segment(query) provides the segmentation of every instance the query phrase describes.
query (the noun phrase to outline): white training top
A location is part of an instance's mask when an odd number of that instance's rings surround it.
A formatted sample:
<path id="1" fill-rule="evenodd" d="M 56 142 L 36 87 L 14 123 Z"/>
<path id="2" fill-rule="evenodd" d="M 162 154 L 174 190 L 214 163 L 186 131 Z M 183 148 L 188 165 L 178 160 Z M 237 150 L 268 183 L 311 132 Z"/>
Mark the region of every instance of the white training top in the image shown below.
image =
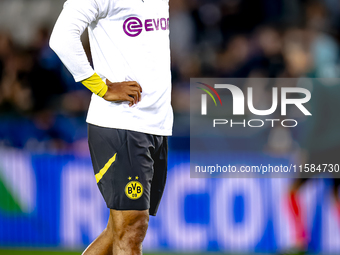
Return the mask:
<path id="1" fill-rule="evenodd" d="M 135 81 L 142 85 L 142 100 L 130 108 L 127 102 L 109 102 L 93 93 L 87 117 L 87 122 L 98 126 L 130 130 L 158 135 L 172 135 L 173 115 L 171 104 L 171 83 L 169 29 L 169 0 L 67 0 L 52 33 L 50 41 L 50 45 L 74 77 L 77 82 L 88 78 L 96 72 L 105 82 L 106 78 L 112 82 Z M 91 67 L 86 56 L 79 37 L 88 26 L 91 50 L 95 71 Z"/>

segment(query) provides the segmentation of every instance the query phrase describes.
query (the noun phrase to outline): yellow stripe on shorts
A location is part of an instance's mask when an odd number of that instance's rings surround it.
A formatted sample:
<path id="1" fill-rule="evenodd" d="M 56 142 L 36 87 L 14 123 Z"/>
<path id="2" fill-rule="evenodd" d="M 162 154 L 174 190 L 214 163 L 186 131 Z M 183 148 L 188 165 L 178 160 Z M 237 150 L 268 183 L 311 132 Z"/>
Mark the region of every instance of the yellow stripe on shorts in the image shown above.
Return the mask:
<path id="1" fill-rule="evenodd" d="M 107 171 L 111 165 L 115 162 L 117 153 L 113 156 L 113 157 L 109 159 L 109 160 L 105 165 L 95 176 L 97 183 L 101 180 L 103 176 Z"/>

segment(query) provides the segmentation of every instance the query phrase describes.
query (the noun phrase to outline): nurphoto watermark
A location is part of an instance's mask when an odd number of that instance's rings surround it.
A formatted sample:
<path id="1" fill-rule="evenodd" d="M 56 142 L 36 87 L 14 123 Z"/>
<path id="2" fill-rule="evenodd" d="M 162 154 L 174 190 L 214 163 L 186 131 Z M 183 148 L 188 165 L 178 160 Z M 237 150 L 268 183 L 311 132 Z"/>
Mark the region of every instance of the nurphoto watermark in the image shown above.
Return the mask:
<path id="1" fill-rule="evenodd" d="M 319 91 L 327 90 L 331 86 L 340 86 L 340 79 L 276 78 L 197 78 L 191 79 L 190 88 L 190 137 L 191 177 L 203 178 L 230 177 L 241 178 L 335 178 L 340 177 L 339 164 L 330 157 L 337 152 L 337 147 L 340 147 L 340 137 L 337 146 L 336 142 L 327 144 L 327 140 L 332 140 L 330 133 L 338 127 L 335 126 L 336 121 L 325 122 L 327 115 L 332 115 L 332 106 L 329 100 L 327 108 L 322 106 L 324 98 L 320 98 Z M 319 137 L 325 137 L 325 142 L 320 144 L 320 148 L 315 148 Z M 320 151 L 320 157 L 313 157 L 315 151 Z M 332 118 L 340 118 L 333 114 Z"/>

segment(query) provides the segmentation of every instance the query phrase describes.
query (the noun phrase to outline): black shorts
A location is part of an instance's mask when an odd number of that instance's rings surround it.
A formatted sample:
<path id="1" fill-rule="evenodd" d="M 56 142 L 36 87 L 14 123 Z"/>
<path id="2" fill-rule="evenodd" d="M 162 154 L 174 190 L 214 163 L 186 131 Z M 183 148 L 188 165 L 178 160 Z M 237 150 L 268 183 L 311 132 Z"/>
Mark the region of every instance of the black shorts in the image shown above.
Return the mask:
<path id="1" fill-rule="evenodd" d="M 118 210 L 149 210 L 149 215 L 156 215 L 159 204 L 165 187 L 167 172 L 167 152 L 168 148 L 167 141 L 167 137 L 126 130 L 110 128 L 105 128 L 89 124 L 88 127 L 88 139 L 92 162 L 98 187 L 106 203 L 108 208 Z"/>

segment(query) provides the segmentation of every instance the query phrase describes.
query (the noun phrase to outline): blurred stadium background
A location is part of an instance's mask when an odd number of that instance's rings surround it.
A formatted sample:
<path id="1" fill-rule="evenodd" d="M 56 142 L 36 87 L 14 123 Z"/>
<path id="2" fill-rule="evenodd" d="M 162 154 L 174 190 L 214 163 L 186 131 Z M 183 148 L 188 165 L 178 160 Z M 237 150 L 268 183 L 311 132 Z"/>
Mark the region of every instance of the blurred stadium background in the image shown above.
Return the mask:
<path id="1" fill-rule="evenodd" d="M 165 193 L 158 216 L 151 219 L 150 226 L 144 245 L 146 252 L 193 253 L 218 252 L 233 254 L 278 253 L 294 246 L 294 225 L 288 211 L 287 196 L 291 180 L 277 179 L 189 179 L 189 78 L 194 77 L 318 77 L 340 78 L 339 53 L 340 2 L 336 0 L 170 0 L 171 12 L 170 24 L 171 35 L 173 87 L 173 105 L 175 116 L 174 136 L 170 138 L 169 176 Z M 81 85 L 76 83 L 48 45 L 50 33 L 65 0 L 0 0 L 0 254 L 51 254 L 43 250 L 81 250 L 88 244 L 104 229 L 108 214 L 93 177 L 87 142 L 87 127 L 84 121 L 91 94 Z M 316 180 L 305 185 L 299 194 L 304 206 L 304 219 L 308 232 L 308 248 L 311 253 L 340 254 L 340 214 L 337 215 L 334 199 L 331 195 L 331 180 Z M 316 127 L 309 134 L 306 146 L 299 135 L 281 128 L 267 129 L 249 136 L 226 141 L 233 149 L 233 159 L 236 163 L 241 156 L 246 154 L 261 165 L 260 158 L 266 157 L 274 161 L 286 156 L 294 158 L 302 148 L 309 149 L 312 137 L 322 137 L 326 134 L 333 145 L 340 145 L 338 126 L 339 115 L 335 110 L 333 115 L 326 117 L 320 109 L 318 115 L 322 118 L 328 117 L 336 121 L 332 127 Z M 320 98 L 331 103 L 332 108 L 339 109 L 340 85 L 322 86 L 317 90 Z M 266 88 L 259 88 L 261 97 L 265 101 L 268 96 Z M 84 46 L 90 58 L 88 41 L 85 33 Z"/>

